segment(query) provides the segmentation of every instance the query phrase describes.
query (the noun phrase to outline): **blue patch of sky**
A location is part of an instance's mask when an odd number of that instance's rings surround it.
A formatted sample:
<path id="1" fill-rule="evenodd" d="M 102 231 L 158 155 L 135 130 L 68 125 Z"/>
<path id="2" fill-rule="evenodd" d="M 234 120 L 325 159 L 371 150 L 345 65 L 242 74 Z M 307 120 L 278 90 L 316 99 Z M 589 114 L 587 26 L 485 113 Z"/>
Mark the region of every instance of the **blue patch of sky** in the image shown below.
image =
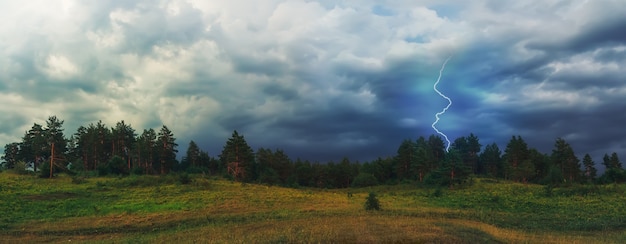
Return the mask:
<path id="1" fill-rule="evenodd" d="M 373 13 L 380 16 L 390 16 L 394 15 L 394 14 L 393 10 L 390 9 L 380 5 L 376 5 L 372 7 L 372 13 Z"/>
<path id="2" fill-rule="evenodd" d="M 459 7 L 452 5 L 436 5 L 428 7 L 436 12 L 438 16 L 450 19 L 456 19 L 459 13 L 460 9 Z"/>

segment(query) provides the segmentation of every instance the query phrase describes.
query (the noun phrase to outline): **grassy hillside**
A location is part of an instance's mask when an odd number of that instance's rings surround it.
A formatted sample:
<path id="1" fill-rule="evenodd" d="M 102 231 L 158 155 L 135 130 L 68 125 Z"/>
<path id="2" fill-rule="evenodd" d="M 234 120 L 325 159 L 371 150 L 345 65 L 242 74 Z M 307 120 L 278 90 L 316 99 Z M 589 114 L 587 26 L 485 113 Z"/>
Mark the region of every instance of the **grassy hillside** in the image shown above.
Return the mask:
<path id="1" fill-rule="evenodd" d="M 181 185 L 177 176 L 133 176 L 122 178 L 88 178 L 84 180 L 62 176 L 51 180 L 3 172 L 0 177 L 0 240 L 11 242 L 142 242 L 159 243 L 197 242 L 260 243 L 303 242 L 339 242 L 360 243 L 383 242 L 496 243 L 526 242 L 539 243 L 626 243 L 626 189 L 625 185 L 589 186 L 550 189 L 541 186 L 477 179 L 473 185 L 463 189 L 431 189 L 408 185 L 382 186 L 370 188 L 333 190 L 313 189 L 295 189 L 236 183 L 220 179 L 195 176 L 190 184 Z M 367 212 L 362 208 L 368 192 L 377 192 L 384 211 Z"/>

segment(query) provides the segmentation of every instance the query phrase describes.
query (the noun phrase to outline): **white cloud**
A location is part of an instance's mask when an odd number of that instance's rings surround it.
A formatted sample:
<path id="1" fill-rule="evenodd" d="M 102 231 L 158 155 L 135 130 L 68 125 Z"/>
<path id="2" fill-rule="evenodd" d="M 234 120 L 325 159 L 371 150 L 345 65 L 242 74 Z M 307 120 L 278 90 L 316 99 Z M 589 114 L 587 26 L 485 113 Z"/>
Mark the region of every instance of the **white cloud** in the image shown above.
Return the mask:
<path id="1" fill-rule="evenodd" d="M 78 67 L 66 57 L 62 55 L 51 55 L 46 58 L 45 63 L 41 66 L 42 71 L 52 79 L 56 79 L 63 80 L 71 78 L 77 75 L 79 71 Z"/>

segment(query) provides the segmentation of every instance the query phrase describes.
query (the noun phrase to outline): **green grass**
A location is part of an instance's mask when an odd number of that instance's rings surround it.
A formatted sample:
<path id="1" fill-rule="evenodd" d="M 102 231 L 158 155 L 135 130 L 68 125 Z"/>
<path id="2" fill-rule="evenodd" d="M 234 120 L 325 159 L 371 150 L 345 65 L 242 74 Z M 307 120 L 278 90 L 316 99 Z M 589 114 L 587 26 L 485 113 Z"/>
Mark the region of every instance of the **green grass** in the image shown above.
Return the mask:
<path id="1" fill-rule="evenodd" d="M 410 185 L 382 186 L 354 189 L 325 190 L 321 189 L 296 189 L 237 183 L 221 179 L 193 176 L 190 184 L 180 184 L 176 175 L 164 176 L 131 176 L 123 178 L 86 178 L 83 182 L 64 175 L 54 179 L 45 179 L 3 172 L 0 176 L 0 239 L 12 242 L 111 242 L 146 242 L 151 243 L 194 242 L 263 243 L 308 242 L 347 242 L 351 243 L 392 242 L 483 243 L 626 243 L 626 185 L 588 186 L 548 189 L 542 186 L 476 179 L 474 184 L 463 189 L 431 189 Z M 367 212 L 362 207 L 369 192 L 376 192 L 383 211 Z"/>

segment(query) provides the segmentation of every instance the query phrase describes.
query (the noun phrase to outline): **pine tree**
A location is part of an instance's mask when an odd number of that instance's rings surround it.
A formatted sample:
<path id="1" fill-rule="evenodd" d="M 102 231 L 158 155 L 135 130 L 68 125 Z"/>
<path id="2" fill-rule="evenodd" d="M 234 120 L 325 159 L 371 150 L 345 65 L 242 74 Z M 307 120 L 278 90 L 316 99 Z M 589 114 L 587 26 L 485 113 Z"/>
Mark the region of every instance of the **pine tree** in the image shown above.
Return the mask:
<path id="1" fill-rule="evenodd" d="M 442 138 L 438 136 L 434 135 L 431 135 L 428 140 L 428 143 L 430 147 L 435 162 L 439 162 L 443 160 L 445 156 L 446 151 L 445 150 L 446 147 Z"/>
<path id="2" fill-rule="evenodd" d="M 36 172 L 39 165 L 43 160 L 46 149 L 46 144 L 47 142 L 45 137 L 44 130 L 42 126 L 36 123 L 34 123 L 30 130 L 26 132 L 22 140 L 20 153 L 19 157 L 28 163 L 32 163 L 34 171 Z"/>
<path id="3" fill-rule="evenodd" d="M 56 116 L 50 116 L 46 122 L 46 127 L 44 130 L 44 136 L 46 140 L 46 146 L 47 152 L 49 149 L 49 154 L 47 155 L 50 161 L 49 168 L 50 171 L 48 172 L 42 172 L 44 177 L 46 173 L 52 179 L 55 168 L 67 168 L 66 162 L 67 142 L 64 136 L 62 126 L 64 122 L 63 120 L 59 120 Z"/>
<path id="4" fill-rule="evenodd" d="M 437 164 L 431 150 L 430 146 L 424 137 L 420 136 L 415 143 L 416 146 L 415 159 L 414 163 L 411 167 L 411 174 L 416 175 L 418 180 L 421 182 L 423 181 L 425 176 L 432 170 L 436 169 Z"/>
<path id="5" fill-rule="evenodd" d="M 616 152 L 613 152 L 609 160 L 611 167 L 611 168 L 622 169 L 622 165 L 620 161 Z"/>
<path id="6" fill-rule="evenodd" d="M 589 154 L 585 154 L 583 158 L 584 175 L 587 180 L 587 181 L 591 181 L 595 180 L 597 173 L 597 171 L 595 167 L 595 163 L 594 162 Z"/>
<path id="7" fill-rule="evenodd" d="M 557 138 L 552 154 L 551 158 L 554 165 L 558 167 L 561 171 L 566 180 L 570 182 L 574 182 L 580 178 L 580 166 L 579 159 L 575 155 L 573 150 L 569 144 L 565 140 L 561 138 Z"/>
<path id="8" fill-rule="evenodd" d="M 486 146 L 484 151 L 480 156 L 481 163 L 485 168 L 487 174 L 493 177 L 501 177 L 503 174 L 503 169 L 501 152 L 497 144 L 493 143 Z"/>
<path id="9" fill-rule="evenodd" d="M 224 146 L 222 151 L 219 157 L 222 164 L 225 169 L 227 174 L 231 175 L 236 181 L 250 181 L 254 180 L 254 164 L 255 164 L 253 151 L 245 140 L 243 135 L 239 135 L 237 131 L 235 130 Z"/>
<path id="10" fill-rule="evenodd" d="M 529 154 L 528 146 L 524 140 L 519 136 L 513 136 L 507 145 L 504 156 L 506 169 L 505 171 L 506 173 L 505 178 L 509 178 L 513 180 L 519 181 L 523 180 L 522 177 L 526 175 L 517 171 L 521 171 L 520 165 L 525 161 L 528 160 Z"/>
<path id="11" fill-rule="evenodd" d="M 176 162 L 176 153 L 179 151 L 175 148 L 179 145 L 175 141 L 176 139 L 173 134 L 168 128 L 167 126 L 163 125 L 161 129 L 158 134 L 157 142 L 157 146 L 158 154 L 160 162 L 160 173 L 165 174 L 169 173 L 174 166 Z"/>
<path id="12" fill-rule="evenodd" d="M 131 167 L 131 154 L 134 148 L 135 136 L 136 138 L 135 130 L 129 125 L 128 125 L 122 120 L 116 124 L 116 126 L 111 129 L 111 136 L 112 138 L 111 143 L 112 151 L 112 155 L 121 157 L 126 160 L 127 167 L 130 171 Z"/>
<path id="13" fill-rule="evenodd" d="M 154 162 L 156 158 L 157 144 L 157 135 L 153 128 L 148 129 L 144 129 L 142 133 L 138 138 L 135 145 L 136 150 L 135 155 L 140 166 L 144 168 L 147 173 L 153 173 L 155 169 L 154 166 Z"/>
<path id="14" fill-rule="evenodd" d="M 19 160 L 19 153 L 20 149 L 19 147 L 20 143 L 14 142 L 12 143 L 6 144 L 4 148 L 4 156 L 2 156 L 2 160 L 3 160 L 2 166 L 7 169 L 13 169 L 16 164 Z"/>
<path id="15" fill-rule="evenodd" d="M 398 179 L 406 179 L 411 178 L 411 166 L 415 164 L 417 159 L 416 150 L 416 146 L 414 142 L 410 140 L 405 139 L 398 148 L 396 158 L 395 156 L 396 168 L 396 172 Z"/>
<path id="16" fill-rule="evenodd" d="M 191 140 L 188 146 L 184 160 L 188 165 L 186 166 L 195 167 L 200 167 L 200 159 L 201 151 L 196 143 L 192 140 Z"/>

